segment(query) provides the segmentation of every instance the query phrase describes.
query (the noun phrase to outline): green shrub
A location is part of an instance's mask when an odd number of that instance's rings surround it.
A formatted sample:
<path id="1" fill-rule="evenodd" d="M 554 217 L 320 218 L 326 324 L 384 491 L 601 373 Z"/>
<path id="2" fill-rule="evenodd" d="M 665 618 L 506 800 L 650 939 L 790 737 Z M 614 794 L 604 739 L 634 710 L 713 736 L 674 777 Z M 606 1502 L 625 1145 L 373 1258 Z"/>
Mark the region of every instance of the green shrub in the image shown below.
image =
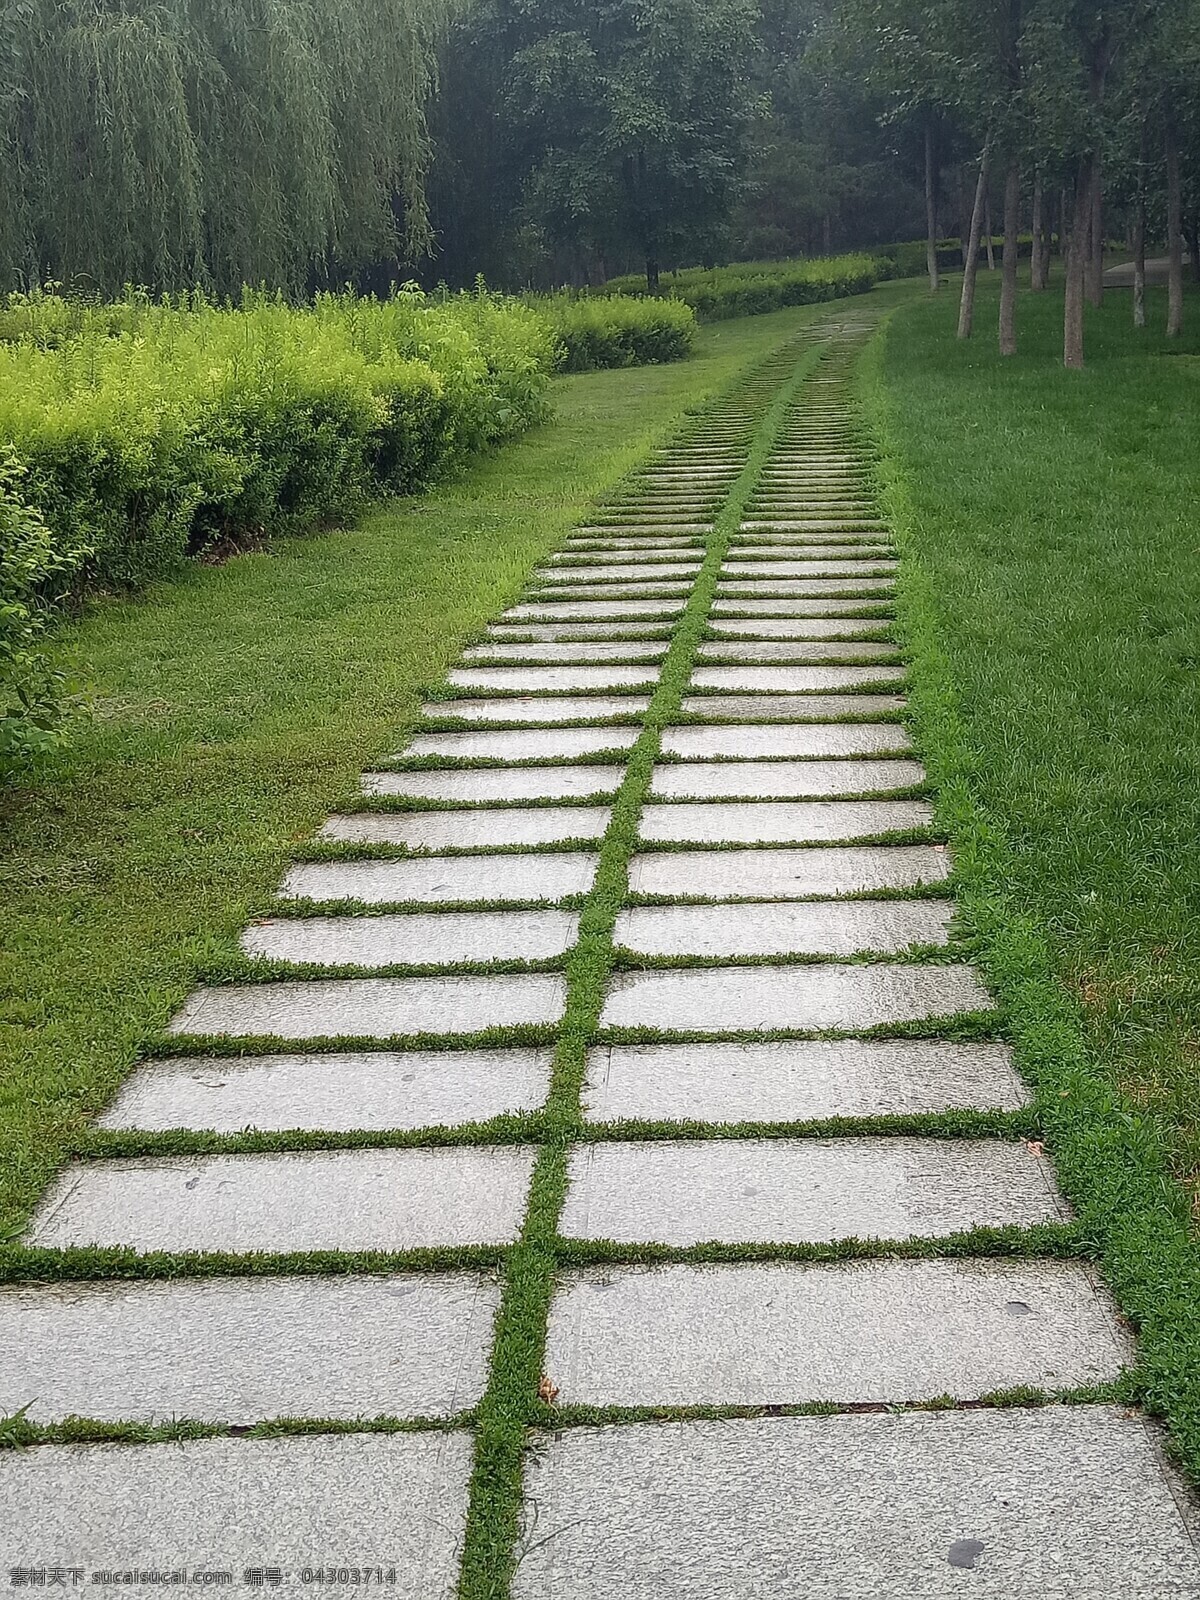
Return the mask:
<path id="1" fill-rule="evenodd" d="M 559 347 L 559 371 L 574 372 L 672 362 L 688 358 L 694 346 L 697 320 L 691 307 L 678 301 L 637 299 L 616 295 L 574 298 L 565 294 L 536 300 L 536 307 L 553 328 Z"/>
<path id="2" fill-rule="evenodd" d="M 692 268 L 664 275 L 661 293 L 691 306 L 701 321 L 709 322 L 742 316 L 762 314 L 790 306 L 814 303 L 866 292 L 877 282 L 878 274 L 875 258 L 865 254 L 797 261 L 741 263 L 712 269 Z M 605 287 L 606 294 L 645 295 L 645 280 L 632 276 L 611 280 Z"/>
<path id="3" fill-rule="evenodd" d="M 62 587 L 69 581 L 85 552 L 59 549 L 48 526 L 24 497 L 23 473 L 11 454 L 0 454 L 0 775 L 5 775 L 58 744 L 72 697 L 67 679 L 52 667 L 40 645 L 50 607 Z"/>
<path id="4" fill-rule="evenodd" d="M 410 492 L 541 418 L 556 349 L 552 331 L 530 308 L 481 293 L 434 301 L 404 291 L 385 302 L 332 294 L 301 311 L 270 297 L 249 295 L 239 309 L 211 307 L 199 295 L 171 305 L 130 299 L 123 307 L 56 307 L 52 296 L 9 306 L 14 315 L 36 324 L 0 345 L 0 441 L 14 450 L 26 472 L 26 500 L 42 514 L 61 549 L 87 550 L 82 579 L 107 586 L 135 585 L 210 547 L 323 525 L 352 513 L 372 492 Z"/>

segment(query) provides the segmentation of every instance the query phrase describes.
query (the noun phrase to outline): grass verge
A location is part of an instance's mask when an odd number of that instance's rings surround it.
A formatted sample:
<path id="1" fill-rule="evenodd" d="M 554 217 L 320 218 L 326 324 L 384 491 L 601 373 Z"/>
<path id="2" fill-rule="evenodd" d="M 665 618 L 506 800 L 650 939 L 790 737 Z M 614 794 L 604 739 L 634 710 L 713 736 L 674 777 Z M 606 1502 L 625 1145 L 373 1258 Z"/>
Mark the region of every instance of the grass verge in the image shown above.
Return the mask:
<path id="1" fill-rule="evenodd" d="M 1002 362 L 983 333 L 968 347 L 955 342 L 950 299 L 905 306 L 866 356 L 860 385 L 883 455 L 884 500 L 901 543 L 900 626 L 913 661 L 912 715 L 937 798 L 937 819 L 954 844 L 960 914 L 1002 1009 L 1084 1238 L 1140 1335 L 1145 1405 L 1169 1420 L 1173 1443 L 1194 1480 L 1200 1481 L 1200 1256 L 1194 1231 L 1200 1204 L 1200 748 L 1200 575 L 1192 513 L 1200 487 L 1194 428 L 1200 394 L 1196 331 L 1175 345 L 1131 327 L 1128 294 L 1112 292 L 1088 325 L 1089 369 L 1069 375 L 1058 364 L 1062 301 L 1056 293 L 1020 299 L 1021 354 Z M 1151 325 L 1161 328 L 1165 308 L 1151 291 Z M 993 291 L 983 288 L 981 331 Z"/>

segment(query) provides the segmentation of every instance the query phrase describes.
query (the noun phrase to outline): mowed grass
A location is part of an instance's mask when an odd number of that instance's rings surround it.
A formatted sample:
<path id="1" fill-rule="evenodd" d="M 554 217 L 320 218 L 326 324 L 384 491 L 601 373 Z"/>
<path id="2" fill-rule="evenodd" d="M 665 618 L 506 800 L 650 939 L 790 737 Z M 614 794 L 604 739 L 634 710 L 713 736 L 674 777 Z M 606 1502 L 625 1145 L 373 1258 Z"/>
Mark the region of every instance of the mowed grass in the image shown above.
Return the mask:
<path id="1" fill-rule="evenodd" d="M 532 565 L 558 542 L 592 498 L 627 472 L 694 407 L 729 385 L 743 369 L 830 307 L 810 307 L 705 331 L 689 363 L 570 377 L 554 385 L 555 419 L 426 498 L 389 504 L 356 526 L 193 571 L 140 597 L 97 602 L 61 635 L 62 653 L 94 687 L 93 717 L 79 725 L 71 750 L 36 780 L 0 796 L 0 1238 L 12 1235 L 49 1178 L 131 1066 L 143 1042 L 158 1035 L 200 971 L 227 961 L 243 923 L 268 904 L 284 864 L 336 805 L 354 798 L 360 769 L 400 748 L 426 685 L 436 685 L 465 642 L 518 594 Z"/>
<path id="2" fill-rule="evenodd" d="M 862 386 L 883 446 L 885 497 L 908 559 L 901 583 L 901 625 L 915 659 L 917 730 L 958 856 L 964 914 L 1038 1097 L 1042 1122 L 1084 1234 L 1142 1337 L 1144 1396 L 1150 1408 L 1167 1415 L 1193 1475 L 1200 1479 L 1200 849 L 1200 358 L 1200 297 L 1189 297 L 1187 336 L 1168 347 L 1162 291 L 1149 294 L 1150 333 L 1132 329 L 1129 291 L 1110 291 L 1102 311 L 1088 313 L 1088 370 L 1072 375 L 1060 369 L 1061 294 L 1020 298 L 1021 354 L 1006 363 L 995 352 L 995 285 L 983 285 L 976 340 L 964 347 L 954 339 L 954 293 L 904 306 L 865 364 Z"/>

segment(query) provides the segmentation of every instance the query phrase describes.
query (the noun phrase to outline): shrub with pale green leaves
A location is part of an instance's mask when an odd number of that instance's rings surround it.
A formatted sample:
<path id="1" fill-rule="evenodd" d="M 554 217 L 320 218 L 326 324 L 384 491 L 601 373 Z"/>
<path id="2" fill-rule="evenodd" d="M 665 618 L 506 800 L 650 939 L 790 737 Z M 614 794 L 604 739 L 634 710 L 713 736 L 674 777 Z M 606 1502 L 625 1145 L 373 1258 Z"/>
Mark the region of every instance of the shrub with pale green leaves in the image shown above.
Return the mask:
<path id="1" fill-rule="evenodd" d="M 11 454 L 0 453 L 0 775 L 6 775 L 59 744 L 73 695 L 67 677 L 53 666 L 41 644 L 52 602 L 71 579 L 86 551 L 60 548 L 40 514 L 24 499 L 25 483 L 20 466 Z"/>
<path id="2" fill-rule="evenodd" d="M 540 298 L 533 303 L 554 330 L 560 349 L 559 369 L 565 373 L 673 362 L 687 358 L 693 351 L 697 320 L 691 308 L 678 300 L 638 299 L 617 295 L 578 298 L 562 294 Z"/>

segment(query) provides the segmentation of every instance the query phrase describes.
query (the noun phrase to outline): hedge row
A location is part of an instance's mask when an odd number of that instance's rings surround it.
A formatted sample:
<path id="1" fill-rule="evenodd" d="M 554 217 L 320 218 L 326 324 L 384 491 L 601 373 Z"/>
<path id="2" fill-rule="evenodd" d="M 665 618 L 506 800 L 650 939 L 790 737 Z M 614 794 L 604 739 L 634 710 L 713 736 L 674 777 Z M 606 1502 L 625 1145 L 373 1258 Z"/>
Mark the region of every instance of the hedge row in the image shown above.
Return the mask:
<path id="1" fill-rule="evenodd" d="M 559 370 L 577 373 L 599 369 L 674 362 L 690 356 L 696 335 L 696 317 L 691 307 L 677 300 L 637 299 L 620 295 L 574 298 L 565 294 L 540 298 L 532 302 L 553 328 L 559 347 Z"/>
<path id="2" fill-rule="evenodd" d="M 826 301 L 869 291 L 880 277 L 877 261 L 870 255 L 860 254 L 800 261 L 742 263 L 710 269 L 690 268 L 662 276 L 661 294 L 686 304 L 705 322 L 766 313 L 786 307 Z M 632 276 L 610 280 L 605 286 L 605 294 L 646 295 L 645 279 Z"/>

